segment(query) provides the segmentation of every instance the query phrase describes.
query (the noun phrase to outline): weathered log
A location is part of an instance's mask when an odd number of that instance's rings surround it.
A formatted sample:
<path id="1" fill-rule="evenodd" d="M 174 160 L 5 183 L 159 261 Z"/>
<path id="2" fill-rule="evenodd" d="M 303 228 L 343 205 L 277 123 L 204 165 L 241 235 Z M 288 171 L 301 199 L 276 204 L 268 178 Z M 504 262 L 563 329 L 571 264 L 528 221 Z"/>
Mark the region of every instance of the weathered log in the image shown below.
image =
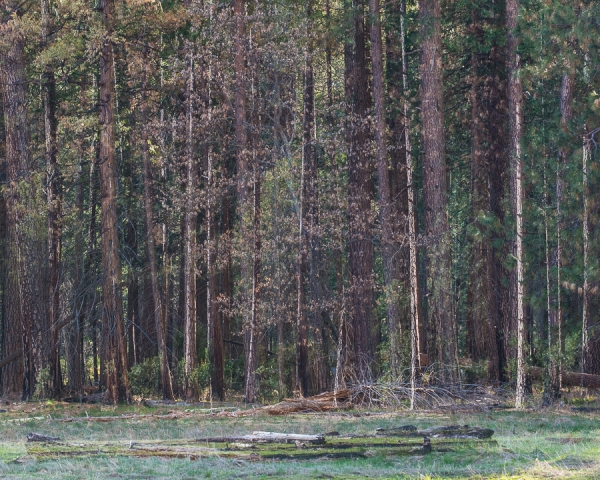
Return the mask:
<path id="1" fill-rule="evenodd" d="M 53 442 L 60 441 L 60 437 L 53 437 L 37 433 L 32 432 L 27 434 L 27 441 L 30 442 Z"/>
<path id="2" fill-rule="evenodd" d="M 264 443 L 280 443 L 285 444 L 298 442 L 316 445 L 321 445 L 325 443 L 325 437 L 321 435 L 285 434 L 285 433 L 255 431 L 251 434 L 241 436 L 219 437 L 212 437 L 196 439 L 195 442 L 202 443 L 233 443 L 237 442 Z"/>
<path id="3" fill-rule="evenodd" d="M 375 433 L 379 436 L 414 437 L 449 438 L 460 439 L 488 439 L 494 434 L 494 430 L 483 428 L 473 427 L 466 425 L 462 426 L 456 425 L 434 427 L 422 430 L 418 430 L 415 426 L 407 425 L 406 426 L 396 427 L 385 429 L 377 428 Z"/>
<path id="4" fill-rule="evenodd" d="M 188 407 L 193 405 L 186 402 L 177 402 L 173 400 L 145 400 L 144 403 L 147 407 L 153 408 L 166 406 L 173 407 Z"/>
<path id="5" fill-rule="evenodd" d="M 574 372 L 562 372 L 562 385 L 566 387 L 578 387 L 578 386 L 586 388 L 600 389 L 600 375 L 596 375 Z M 543 379 L 546 371 L 539 367 L 529 367 L 529 373 L 532 379 L 537 380 Z"/>
<path id="6" fill-rule="evenodd" d="M 450 426 L 434 427 L 420 431 L 419 433 L 433 438 L 445 438 L 468 439 L 485 439 L 489 438 L 494 434 L 494 430 L 485 428 L 473 427 L 466 425 L 463 426 L 455 425 Z"/>
<path id="7" fill-rule="evenodd" d="M 417 436 L 416 431 L 417 433 L 417 427 L 413 425 L 404 425 L 404 426 L 388 428 L 387 429 L 381 428 L 376 428 L 376 434 L 386 436 Z"/>

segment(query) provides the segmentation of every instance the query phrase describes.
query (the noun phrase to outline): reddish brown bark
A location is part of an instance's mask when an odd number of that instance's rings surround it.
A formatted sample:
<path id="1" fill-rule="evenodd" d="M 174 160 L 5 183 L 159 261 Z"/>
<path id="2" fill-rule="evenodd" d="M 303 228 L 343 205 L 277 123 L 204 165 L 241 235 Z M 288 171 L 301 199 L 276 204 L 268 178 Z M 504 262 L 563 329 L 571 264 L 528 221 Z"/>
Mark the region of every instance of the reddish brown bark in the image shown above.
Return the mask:
<path id="1" fill-rule="evenodd" d="M 368 381 L 371 374 L 370 366 L 373 359 L 372 323 L 373 297 L 373 260 L 371 202 L 373 195 L 372 172 L 373 168 L 370 147 L 370 133 L 366 119 L 371 105 L 368 87 L 368 79 L 365 38 L 364 7 L 361 0 L 354 3 L 353 34 L 353 45 L 345 45 L 344 51 L 345 63 L 345 85 L 347 102 L 351 107 L 351 122 L 348 128 L 348 171 L 349 221 L 350 237 L 349 241 L 351 285 L 351 328 L 347 329 L 353 345 L 349 345 L 353 351 L 355 375 L 359 381 Z"/>
<path id="2" fill-rule="evenodd" d="M 423 163 L 423 190 L 425 213 L 425 232 L 427 236 L 427 284 L 428 300 L 427 304 L 428 322 L 432 334 L 430 338 L 430 355 L 445 367 L 445 376 L 450 380 L 456 376 L 457 354 L 457 339 L 452 296 L 450 244 L 449 230 L 444 129 L 444 117 L 442 74 L 441 13 L 441 0 L 425 0 L 420 3 L 419 17 L 420 21 L 421 49 L 420 70 L 421 82 L 421 104 Z"/>
<path id="3" fill-rule="evenodd" d="M 24 39 L 13 19 L 4 18 L 0 26 L 0 40 L 2 47 L 0 54 L 0 84 L 2 88 L 2 109 L 4 113 L 5 144 L 5 155 L 7 182 L 5 193 L 6 202 L 7 246 L 6 270 L 7 276 L 4 286 L 2 352 L 4 359 L 21 350 L 24 354 L 23 358 L 9 363 L 2 369 L 2 394 L 8 396 L 30 398 L 34 391 L 36 377 L 32 336 L 33 310 L 33 301 L 30 283 L 40 275 L 34 275 L 28 267 L 27 239 L 20 227 L 25 220 L 21 202 L 26 200 L 19 195 L 18 188 L 20 183 L 26 179 L 30 172 L 29 130 L 27 110 L 27 85 L 25 74 Z M 17 2 L 5 0 L 0 3 L 3 11 L 17 9 Z"/>
<path id="4" fill-rule="evenodd" d="M 48 210 L 48 254 L 49 288 L 48 329 L 46 351 L 50 373 L 50 393 L 55 398 L 59 398 L 62 387 L 62 379 L 60 365 L 58 330 L 60 301 L 61 239 L 62 241 L 61 212 L 61 177 L 57 161 L 57 130 L 56 107 L 56 88 L 54 72 L 51 66 L 47 64 L 43 76 L 43 93 L 45 137 L 45 155 L 47 175 L 47 185 L 46 190 Z M 46 45 L 49 41 L 51 22 L 48 1 L 42 0 L 41 5 L 42 29 L 42 44 Z"/>
<path id="5" fill-rule="evenodd" d="M 103 300 L 102 319 L 104 371 L 106 392 L 105 399 L 106 403 L 128 402 L 130 398 L 127 370 L 127 360 L 123 321 L 121 289 L 121 272 L 119 258 L 118 222 L 116 196 L 116 182 L 117 178 L 115 144 L 114 91 L 115 72 L 113 46 L 110 40 L 113 32 L 113 0 L 101 0 L 100 7 L 105 31 L 105 35 L 100 54 L 100 76 L 99 85 L 100 89 L 99 108 L 100 136 L 100 155 L 101 203 L 102 209 L 101 222 L 102 242 Z"/>

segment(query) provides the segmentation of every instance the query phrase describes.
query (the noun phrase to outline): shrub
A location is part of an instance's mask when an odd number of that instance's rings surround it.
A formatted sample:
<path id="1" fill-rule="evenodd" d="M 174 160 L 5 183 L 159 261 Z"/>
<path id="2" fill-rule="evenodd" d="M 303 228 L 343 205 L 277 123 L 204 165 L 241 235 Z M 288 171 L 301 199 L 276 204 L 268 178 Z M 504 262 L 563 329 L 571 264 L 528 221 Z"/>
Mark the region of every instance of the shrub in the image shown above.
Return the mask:
<path id="1" fill-rule="evenodd" d="M 129 373 L 130 386 L 132 395 L 138 395 L 144 397 L 154 396 L 160 392 L 160 366 L 158 357 L 151 357 L 133 366 Z"/>

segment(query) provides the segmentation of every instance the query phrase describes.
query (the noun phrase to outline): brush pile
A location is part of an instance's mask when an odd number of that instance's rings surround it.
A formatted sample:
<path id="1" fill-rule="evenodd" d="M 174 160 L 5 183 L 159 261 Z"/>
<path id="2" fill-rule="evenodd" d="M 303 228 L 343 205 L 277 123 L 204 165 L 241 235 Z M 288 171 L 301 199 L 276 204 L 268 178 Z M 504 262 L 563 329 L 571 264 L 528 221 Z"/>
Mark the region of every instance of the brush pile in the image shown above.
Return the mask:
<path id="1" fill-rule="evenodd" d="M 495 408 L 502 408 L 506 396 L 504 392 L 477 385 L 428 386 L 424 385 L 412 389 L 410 384 L 394 383 L 376 383 L 350 386 L 335 392 L 326 392 L 312 397 L 288 399 L 273 405 L 254 410 L 254 412 L 262 411 L 272 415 L 283 415 L 297 413 L 314 413 L 349 410 L 356 406 L 360 406 L 368 408 L 378 408 L 409 409 L 412 397 L 414 401 L 414 407 L 418 409 L 466 410 L 485 411 Z"/>
<path id="2" fill-rule="evenodd" d="M 309 413 L 346 410 L 350 409 L 354 407 L 352 391 L 349 389 L 343 389 L 336 392 L 325 392 L 311 397 L 303 398 L 287 399 L 274 405 L 263 407 L 261 410 L 271 415 L 283 415 L 295 413 Z"/>

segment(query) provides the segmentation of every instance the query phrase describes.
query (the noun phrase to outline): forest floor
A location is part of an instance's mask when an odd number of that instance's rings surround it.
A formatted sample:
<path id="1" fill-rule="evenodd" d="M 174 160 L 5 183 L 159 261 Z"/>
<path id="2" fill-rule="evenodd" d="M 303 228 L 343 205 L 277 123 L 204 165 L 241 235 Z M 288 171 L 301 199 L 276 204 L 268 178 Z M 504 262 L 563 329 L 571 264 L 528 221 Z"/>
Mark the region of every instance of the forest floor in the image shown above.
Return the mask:
<path id="1" fill-rule="evenodd" d="M 558 409 L 518 411 L 508 409 L 483 413 L 426 411 L 398 412 L 354 409 L 346 412 L 269 416 L 264 413 L 232 416 L 230 409 L 220 415 L 199 406 L 165 407 L 150 408 L 143 405 L 113 406 L 40 402 L 0 404 L 0 471 L 0 478 L 126 479 L 265 478 L 329 479 L 372 478 L 487 478 L 507 479 L 568 478 L 600 478 L 600 411 L 573 411 L 569 406 Z M 376 428 L 389 429 L 403 425 L 413 425 L 420 429 L 448 425 L 467 425 L 493 429 L 495 434 L 488 440 L 446 440 L 431 438 L 432 452 L 425 454 L 420 452 L 423 438 L 376 437 Z M 200 442 L 196 439 L 247 435 L 256 430 L 300 434 L 325 434 L 325 445 L 296 444 L 279 446 L 247 444 L 237 440 L 216 445 Z M 61 439 L 54 442 L 27 442 L 30 431 Z"/>

